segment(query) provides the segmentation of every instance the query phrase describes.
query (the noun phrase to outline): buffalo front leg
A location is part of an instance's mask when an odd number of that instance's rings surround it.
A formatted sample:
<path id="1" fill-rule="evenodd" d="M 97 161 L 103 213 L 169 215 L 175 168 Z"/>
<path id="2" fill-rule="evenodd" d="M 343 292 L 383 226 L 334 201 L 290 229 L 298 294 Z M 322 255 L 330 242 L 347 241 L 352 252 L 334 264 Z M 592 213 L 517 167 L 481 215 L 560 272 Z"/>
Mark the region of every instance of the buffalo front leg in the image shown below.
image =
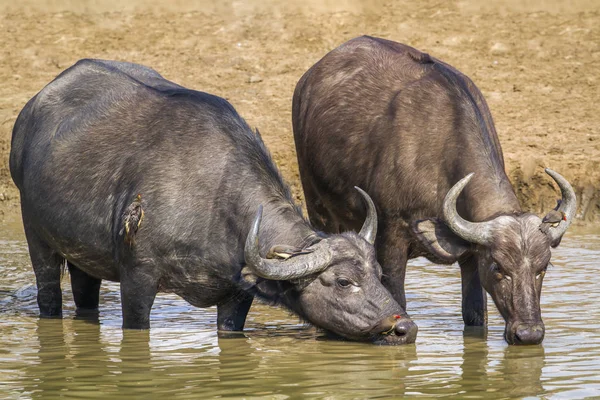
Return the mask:
<path id="1" fill-rule="evenodd" d="M 487 322 L 487 300 L 486 293 L 481 284 L 477 266 L 477 262 L 476 258 L 472 256 L 464 260 L 459 261 L 461 269 L 462 293 L 462 314 L 465 325 L 470 326 L 484 326 Z"/>
<path id="2" fill-rule="evenodd" d="M 151 270 L 144 266 L 125 266 L 121 268 L 121 276 L 120 285 L 122 309 L 123 321 L 122 329 L 149 329 L 150 325 L 150 315 L 151 309 L 158 291 L 158 282 Z"/>
<path id="3" fill-rule="evenodd" d="M 217 323 L 219 331 L 242 331 L 244 327 L 245 321 L 253 300 L 253 296 L 243 292 L 239 292 L 225 301 L 217 305 Z"/>
<path id="4" fill-rule="evenodd" d="M 30 226 L 24 221 L 25 232 L 28 244 L 31 261 L 36 278 L 36 282 L 38 291 L 37 296 L 37 301 L 40 312 L 40 317 L 47 318 L 58 317 L 62 317 L 61 271 L 65 261 L 64 258 L 52 249 L 44 242 L 40 239 Z"/>
<path id="5" fill-rule="evenodd" d="M 101 279 L 94 278 L 85 272 L 81 270 L 69 262 L 67 264 L 71 279 L 71 284 L 74 300 L 78 311 L 93 310 L 97 310 L 99 303 L 99 295 L 101 283 Z"/>
<path id="6" fill-rule="evenodd" d="M 383 273 L 382 282 L 401 307 L 406 311 L 405 278 L 408 252 L 407 243 L 398 236 L 388 230 L 384 230 L 381 238 L 378 238 L 375 244 L 377 249 L 377 259 L 382 267 Z"/>

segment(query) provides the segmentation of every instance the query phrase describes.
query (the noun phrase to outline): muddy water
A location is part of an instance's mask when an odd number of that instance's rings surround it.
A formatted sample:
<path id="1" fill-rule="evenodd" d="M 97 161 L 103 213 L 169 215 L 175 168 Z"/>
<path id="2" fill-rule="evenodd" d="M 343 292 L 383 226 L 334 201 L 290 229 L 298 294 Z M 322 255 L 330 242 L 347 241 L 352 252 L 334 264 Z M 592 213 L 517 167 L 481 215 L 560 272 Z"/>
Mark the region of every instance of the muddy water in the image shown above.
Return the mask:
<path id="1" fill-rule="evenodd" d="M 407 275 L 410 311 L 421 329 L 416 345 L 401 347 L 384 347 L 326 340 L 321 334 L 282 310 L 263 305 L 255 305 L 249 315 L 246 333 L 227 338 L 218 338 L 215 325 L 216 309 L 195 309 L 175 296 L 159 295 L 152 316 L 152 329 L 148 332 L 122 331 L 118 284 L 103 284 L 99 322 L 75 319 L 68 279 L 63 282 L 66 307 L 63 320 L 41 320 L 37 318 L 34 281 L 21 228 L 17 221 L 7 225 L 0 238 L 0 398 L 147 398 L 192 399 L 213 397 L 282 399 L 291 398 L 392 398 L 412 395 L 426 397 L 434 396 L 504 398 L 571 398 L 600 397 L 600 285 L 595 281 L 600 269 L 600 237 L 598 233 L 573 230 L 553 254 L 554 267 L 548 273 L 543 292 L 543 314 L 547 329 L 546 338 L 542 346 L 510 347 L 503 342 L 503 322 L 491 304 L 489 328 L 464 330 L 461 322 L 458 267 L 437 267 L 423 260 L 414 260 Z"/>

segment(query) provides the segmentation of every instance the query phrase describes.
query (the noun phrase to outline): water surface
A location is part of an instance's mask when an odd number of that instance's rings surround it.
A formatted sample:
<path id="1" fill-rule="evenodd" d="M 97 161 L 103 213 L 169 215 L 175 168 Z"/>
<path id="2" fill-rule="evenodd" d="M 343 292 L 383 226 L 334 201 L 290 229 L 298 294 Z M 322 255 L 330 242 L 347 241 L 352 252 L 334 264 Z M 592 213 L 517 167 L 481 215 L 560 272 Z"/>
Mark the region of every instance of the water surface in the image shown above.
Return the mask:
<path id="1" fill-rule="evenodd" d="M 422 259 L 411 261 L 407 277 L 409 312 L 420 327 L 417 344 L 400 347 L 384 347 L 325 339 L 322 334 L 281 309 L 255 303 L 248 318 L 246 333 L 223 339 L 216 335 L 216 308 L 197 309 L 173 295 L 158 294 L 153 310 L 150 331 L 122 331 L 118 284 L 103 283 L 98 323 L 76 319 L 68 277 L 63 280 L 64 319 L 40 320 L 37 315 L 34 280 L 21 227 L 18 221 L 8 222 L 0 237 L 0 399 L 46 398 L 153 398 L 190 399 L 218 397 L 257 399 L 322 398 L 328 399 L 399 398 L 404 396 L 478 398 L 579 398 L 600 397 L 600 289 L 596 279 L 600 271 L 600 234 L 573 229 L 553 253 L 553 268 L 548 271 L 542 295 L 542 308 L 547 336 L 542 346 L 510 347 L 503 340 L 504 323 L 489 299 L 489 328 L 464 329 L 460 314 L 460 279 L 458 266 L 436 266 Z"/>

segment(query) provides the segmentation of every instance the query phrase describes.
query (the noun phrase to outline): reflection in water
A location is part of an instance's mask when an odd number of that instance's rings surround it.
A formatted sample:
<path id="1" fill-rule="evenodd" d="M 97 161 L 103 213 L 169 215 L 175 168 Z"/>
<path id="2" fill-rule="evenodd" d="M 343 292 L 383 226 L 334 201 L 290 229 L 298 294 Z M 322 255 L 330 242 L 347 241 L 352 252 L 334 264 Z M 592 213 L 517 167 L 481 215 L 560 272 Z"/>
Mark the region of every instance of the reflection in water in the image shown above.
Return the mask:
<path id="1" fill-rule="evenodd" d="M 108 377 L 108 358 L 101 344 L 99 323 L 91 321 L 73 321 L 57 319 L 38 319 L 36 332 L 39 345 L 36 362 L 31 363 L 26 370 L 27 377 L 25 391 L 31 394 L 32 398 L 50 398 L 58 397 L 67 393 L 71 396 L 85 397 L 97 391 L 93 381 L 99 377 Z"/>
<path id="2" fill-rule="evenodd" d="M 465 394 L 475 390 L 481 392 L 485 392 L 489 384 L 489 378 L 487 375 L 487 367 L 489 363 L 489 353 L 486 341 L 486 332 L 485 328 L 477 327 L 465 327 L 463 333 L 463 343 L 464 343 L 459 384 L 457 389 L 459 394 Z"/>
<path id="3" fill-rule="evenodd" d="M 45 396 L 56 396 L 56 386 L 61 385 L 62 383 L 61 371 L 68 354 L 65 342 L 65 338 L 62 319 L 38 319 L 36 332 L 39 343 L 39 349 L 37 353 L 37 361 L 30 364 L 29 368 L 26 369 L 25 388 L 25 393 L 31 393 L 32 398 L 42 398 Z M 49 367 L 54 365 L 54 369 Z M 60 392 L 61 387 L 57 387 Z"/>
<path id="4" fill-rule="evenodd" d="M 503 392 L 511 397 L 521 397 L 534 395 L 540 395 L 544 393 L 544 389 L 541 382 L 542 370 L 545 364 L 545 352 L 543 346 L 528 346 L 521 349 L 513 346 L 507 346 L 504 352 L 504 356 L 499 367 L 499 372 L 501 376 L 505 377 L 505 384 L 506 390 Z"/>
<path id="5" fill-rule="evenodd" d="M 33 279 L 22 238 L 14 238 L 0 246 L 0 266 L 11 270 L 0 286 L 0 397 L 17 399 L 70 397 L 147 398 L 192 399 L 214 397 L 286 399 L 291 398 L 400 398 L 405 396 L 495 398 L 549 397 L 583 398 L 600 396 L 600 311 L 595 306 L 600 293 L 593 277 L 600 272 L 600 236 L 571 236 L 553 253 L 555 268 L 549 272 L 542 298 L 542 309 L 547 328 L 546 341 L 540 346 L 508 346 L 503 339 L 503 321 L 491 306 L 489 328 L 464 328 L 460 316 L 460 281 L 458 268 L 436 266 L 417 259 L 407 276 L 410 312 L 420 326 L 420 335 L 415 345 L 392 347 L 328 340 L 314 329 L 300 323 L 284 311 L 261 305 L 252 306 L 246 333 L 223 336 L 216 333 L 215 308 L 197 309 L 172 295 L 158 296 L 152 316 L 151 331 L 122 331 L 118 284 L 103 284 L 100 314 L 75 315 L 68 283 L 63 283 L 66 304 L 64 319 L 38 320 L 34 289 L 28 288 Z"/>
<path id="6" fill-rule="evenodd" d="M 176 398 L 196 398 L 199 393 L 209 393 L 213 395 L 246 396 L 250 393 L 256 396 L 263 396 L 300 394 L 320 397 L 331 394 L 333 387 L 338 395 L 377 392 L 385 385 L 388 395 L 403 396 L 406 391 L 404 379 L 409 373 L 410 362 L 417 358 L 415 346 L 392 348 L 377 347 L 366 344 L 356 345 L 341 341 L 314 340 L 314 332 L 300 331 L 297 338 L 278 331 L 267 335 L 244 335 L 222 338 L 211 334 L 206 342 L 190 347 L 177 340 L 178 335 L 161 332 L 157 339 L 152 331 L 123 331 L 119 341 L 115 341 L 116 332 L 104 332 L 102 325 L 91 320 L 37 319 L 35 323 L 36 353 L 25 368 L 25 375 L 20 381 L 25 383 L 21 395 L 26 394 L 32 398 L 52 398 L 66 395 L 77 398 L 92 397 L 99 392 L 112 398 L 132 393 L 141 396 L 154 396 L 162 392 Z"/>
<path id="7" fill-rule="evenodd" d="M 542 370 L 545 364 L 545 352 L 543 346 L 524 346 L 520 347 L 504 345 L 496 361 L 496 354 L 491 354 L 486 339 L 485 330 L 481 328 L 465 328 L 464 337 L 463 361 L 461 367 L 461 376 L 459 393 L 464 394 L 476 392 L 485 393 L 487 398 L 520 398 L 530 396 L 540 396 L 545 392 L 541 382 Z"/>

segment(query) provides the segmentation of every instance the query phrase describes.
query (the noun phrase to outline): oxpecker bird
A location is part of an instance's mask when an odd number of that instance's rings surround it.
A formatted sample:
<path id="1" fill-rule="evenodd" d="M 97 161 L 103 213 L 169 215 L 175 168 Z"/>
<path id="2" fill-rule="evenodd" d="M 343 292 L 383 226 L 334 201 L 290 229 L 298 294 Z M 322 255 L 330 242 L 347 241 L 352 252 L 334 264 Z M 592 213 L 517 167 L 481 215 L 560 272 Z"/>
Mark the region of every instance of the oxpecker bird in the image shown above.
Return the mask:
<path id="1" fill-rule="evenodd" d="M 555 208 L 546 214 L 542 220 L 540 227 L 541 233 L 542 231 L 545 235 L 551 227 L 557 227 L 562 220 L 566 221 L 566 216 L 564 212 L 558 210 L 561 204 L 561 200 L 557 200 L 557 204 Z"/>
<path id="2" fill-rule="evenodd" d="M 122 218 L 123 223 L 123 227 L 120 232 L 122 236 L 124 233 L 124 241 L 131 246 L 135 245 L 135 236 L 140 227 L 141 224 L 144 217 L 144 212 L 142 208 L 142 203 L 141 194 L 138 194 L 134 200 L 127 208 L 124 212 Z"/>

